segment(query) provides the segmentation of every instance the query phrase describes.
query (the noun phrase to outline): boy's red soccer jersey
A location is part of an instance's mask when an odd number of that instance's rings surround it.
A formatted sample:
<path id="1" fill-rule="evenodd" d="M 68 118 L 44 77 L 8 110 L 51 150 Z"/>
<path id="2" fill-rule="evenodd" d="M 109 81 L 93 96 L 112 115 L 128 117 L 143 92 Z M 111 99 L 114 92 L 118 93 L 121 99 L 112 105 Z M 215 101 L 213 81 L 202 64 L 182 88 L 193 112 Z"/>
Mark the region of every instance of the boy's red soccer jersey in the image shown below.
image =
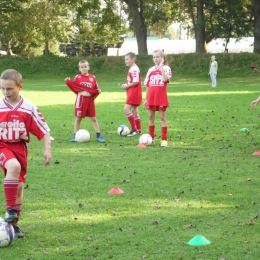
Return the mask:
<path id="1" fill-rule="evenodd" d="M 140 105 L 142 104 L 142 87 L 140 70 L 136 64 L 135 64 L 129 69 L 127 77 L 127 84 L 132 84 L 130 83 L 136 82 L 139 84 L 134 87 L 131 87 L 127 89 L 127 97 L 126 104 L 139 106 Z"/>
<path id="2" fill-rule="evenodd" d="M 1 98 L 0 101 L 0 143 L 3 142 L 11 143 L 18 142 L 30 142 L 30 137 L 29 132 L 36 136 L 38 140 L 42 139 L 45 134 L 50 131 L 49 127 L 42 116 L 40 112 L 34 104 L 27 100 L 22 98 L 21 99 L 18 104 L 14 108 L 5 98 Z"/>
<path id="3" fill-rule="evenodd" d="M 86 116 L 90 117 L 94 117 L 96 116 L 94 99 L 99 95 L 99 90 L 97 81 L 95 76 L 91 74 L 86 75 L 80 74 L 75 76 L 74 81 L 68 80 L 64 81 L 70 89 L 77 95 L 75 103 L 75 115 L 76 117 L 85 118 Z M 91 96 L 84 96 L 78 93 L 84 91 L 85 91 L 90 92 Z"/>
<path id="4" fill-rule="evenodd" d="M 147 91 L 146 106 L 155 106 L 168 107 L 169 105 L 167 94 L 167 84 L 170 80 L 172 76 L 171 70 L 169 66 L 165 65 L 164 64 L 163 68 L 168 78 L 168 81 L 164 82 L 163 79 L 161 69 L 155 66 L 149 69 L 144 82 L 148 89 Z"/>

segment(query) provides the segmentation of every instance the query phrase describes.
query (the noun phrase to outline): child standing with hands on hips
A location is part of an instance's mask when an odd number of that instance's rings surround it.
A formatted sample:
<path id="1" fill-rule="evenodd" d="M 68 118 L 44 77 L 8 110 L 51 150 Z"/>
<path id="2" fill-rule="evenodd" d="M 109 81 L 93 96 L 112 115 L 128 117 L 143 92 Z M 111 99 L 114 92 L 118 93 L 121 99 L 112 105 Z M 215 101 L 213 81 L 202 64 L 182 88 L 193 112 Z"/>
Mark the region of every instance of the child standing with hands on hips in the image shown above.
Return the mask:
<path id="1" fill-rule="evenodd" d="M 70 89 L 77 95 L 75 105 L 75 114 L 74 131 L 74 135 L 70 141 L 75 143 L 75 136 L 76 132 L 80 129 L 80 126 L 82 118 L 89 117 L 95 131 L 98 142 L 104 143 L 105 139 L 101 136 L 98 122 L 96 118 L 95 104 L 94 101 L 97 96 L 101 93 L 101 89 L 99 87 L 95 76 L 89 73 L 90 68 L 89 63 L 85 60 L 80 60 L 78 66 L 81 73 L 75 77 L 74 81 L 71 81 L 69 77 L 65 78 L 65 82 Z"/>
<path id="2" fill-rule="evenodd" d="M 22 208 L 24 184 L 26 181 L 28 150 L 26 143 L 29 143 L 30 139 L 30 133 L 36 136 L 39 140 L 43 139 L 44 147 L 44 153 L 45 165 L 49 164 L 51 160 L 51 154 L 50 129 L 36 106 L 29 101 L 20 96 L 20 91 L 23 87 L 22 78 L 21 74 L 17 70 L 9 69 L 1 73 L 0 82 L 1 89 L 4 97 L 0 99 L 0 165 L 5 174 L 4 185 L 4 190 L 6 205 L 5 221 L 13 225 L 16 238 L 22 238 L 25 236 L 17 225 L 20 218 L 20 215 Z"/>
<path id="3" fill-rule="evenodd" d="M 161 139 L 161 146 L 164 147 L 168 146 L 167 139 L 167 133 L 168 129 L 167 125 L 166 110 L 169 105 L 167 93 L 167 85 L 172 77 L 172 73 L 167 61 L 166 57 L 163 51 L 158 49 L 153 52 L 153 60 L 156 65 L 149 69 L 145 79 L 144 83 L 147 87 L 146 95 L 146 99 L 144 105 L 148 109 L 149 119 L 149 133 L 154 141 L 155 135 L 155 112 L 159 111 L 160 118 L 161 122 L 161 130 L 162 134 Z"/>
<path id="4" fill-rule="evenodd" d="M 217 83 L 216 79 L 218 68 L 218 64 L 216 60 L 215 61 L 215 57 L 214 54 L 211 58 L 210 64 L 209 66 L 209 70 L 210 70 L 208 74 L 209 74 L 212 82 L 212 88 L 216 88 L 217 87 Z"/>
<path id="5" fill-rule="evenodd" d="M 135 63 L 136 59 L 136 57 L 135 53 L 131 52 L 125 55 L 125 62 L 126 66 L 130 67 L 127 77 L 127 83 L 122 85 L 121 88 L 126 90 L 127 96 L 126 104 L 125 104 L 124 108 L 124 112 L 127 117 L 132 129 L 130 133 L 126 136 L 130 137 L 133 136 L 137 134 L 141 134 L 141 120 L 139 115 L 138 106 L 140 106 L 142 102 L 142 89 L 141 76 L 140 71 L 138 67 Z"/>

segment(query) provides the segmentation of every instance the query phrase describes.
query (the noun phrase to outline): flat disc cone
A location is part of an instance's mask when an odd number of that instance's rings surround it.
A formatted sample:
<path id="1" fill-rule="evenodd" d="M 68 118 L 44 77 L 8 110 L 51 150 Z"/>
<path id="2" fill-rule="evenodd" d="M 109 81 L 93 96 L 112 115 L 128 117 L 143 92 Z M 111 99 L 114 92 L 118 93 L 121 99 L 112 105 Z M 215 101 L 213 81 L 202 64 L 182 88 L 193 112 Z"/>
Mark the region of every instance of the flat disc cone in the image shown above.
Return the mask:
<path id="1" fill-rule="evenodd" d="M 146 145 L 141 143 L 140 142 L 137 146 L 137 147 L 142 148 L 146 148 Z"/>
<path id="2" fill-rule="evenodd" d="M 256 151 L 252 154 L 254 155 L 258 155 L 259 156 L 260 155 L 260 151 Z"/>
<path id="3" fill-rule="evenodd" d="M 201 235 L 198 235 L 194 237 L 188 242 L 186 243 L 191 246 L 196 246 L 209 245 L 211 242 L 207 239 Z"/>
<path id="4" fill-rule="evenodd" d="M 124 191 L 117 187 L 115 187 L 111 189 L 108 193 L 109 194 L 124 194 Z"/>
<path id="5" fill-rule="evenodd" d="M 246 128 L 242 128 L 238 131 L 243 132 L 248 132 L 248 129 Z"/>

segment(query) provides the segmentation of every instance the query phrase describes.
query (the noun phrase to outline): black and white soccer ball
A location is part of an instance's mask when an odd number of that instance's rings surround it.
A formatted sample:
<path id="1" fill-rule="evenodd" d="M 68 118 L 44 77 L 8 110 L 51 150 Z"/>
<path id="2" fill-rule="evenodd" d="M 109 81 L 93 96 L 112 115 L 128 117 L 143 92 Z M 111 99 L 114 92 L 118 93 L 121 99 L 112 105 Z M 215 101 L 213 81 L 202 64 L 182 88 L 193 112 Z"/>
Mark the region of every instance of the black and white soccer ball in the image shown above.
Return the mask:
<path id="1" fill-rule="evenodd" d="M 125 125 L 120 125 L 117 130 L 118 134 L 121 136 L 125 136 L 129 134 L 130 132 L 129 128 Z"/>
<path id="2" fill-rule="evenodd" d="M 15 234 L 13 226 L 9 224 L 3 220 L 0 220 L 0 248 L 3 247 L 8 247 L 12 242 L 15 236 Z"/>

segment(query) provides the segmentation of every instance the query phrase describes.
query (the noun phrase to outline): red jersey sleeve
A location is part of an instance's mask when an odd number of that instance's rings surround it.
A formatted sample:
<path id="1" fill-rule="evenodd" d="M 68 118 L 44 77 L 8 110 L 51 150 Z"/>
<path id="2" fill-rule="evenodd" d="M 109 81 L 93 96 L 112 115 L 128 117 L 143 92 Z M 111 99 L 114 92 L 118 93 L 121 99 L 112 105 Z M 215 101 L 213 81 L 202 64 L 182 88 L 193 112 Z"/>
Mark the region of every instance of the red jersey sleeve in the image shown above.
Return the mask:
<path id="1" fill-rule="evenodd" d="M 68 80 L 65 81 L 65 82 L 70 89 L 76 94 L 77 94 L 82 91 L 86 91 L 90 93 L 94 99 L 99 95 L 99 90 L 96 78 L 94 75 L 90 74 L 86 75 L 80 74 L 75 77 L 74 81 Z"/>

